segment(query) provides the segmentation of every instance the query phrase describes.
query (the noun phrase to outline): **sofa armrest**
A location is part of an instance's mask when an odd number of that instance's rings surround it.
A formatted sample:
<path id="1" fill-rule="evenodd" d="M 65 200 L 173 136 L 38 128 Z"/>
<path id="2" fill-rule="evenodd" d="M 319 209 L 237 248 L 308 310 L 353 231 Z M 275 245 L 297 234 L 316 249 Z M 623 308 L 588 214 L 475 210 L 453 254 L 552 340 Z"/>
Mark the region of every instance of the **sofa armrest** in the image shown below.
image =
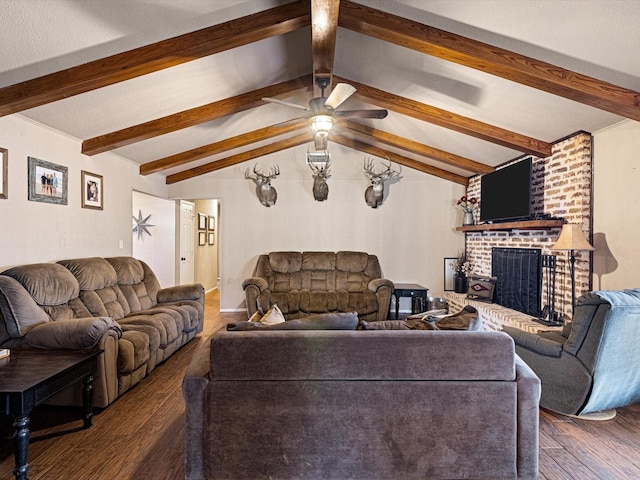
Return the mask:
<path id="1" fill-rule="evenodd" d="M 41 324 L 34 327 L 25 335 L 25 341 L 33 347 L 47 349 L 89 349 L 94 348 L 99 344 L 102 337 L 111 331 L 115 331 L 118 338 L 122 336 L 122 331 L 119 325 L 110 317 L 87 317 L 82 318 L 54 321 Z"/>
<path id="2" fill-rule="evenodd" d="M 248 319 L 258 310 L 258 298 L 262 292 L 268 289 L 269 285 L 266 279 L 259 277 L 251 277 L 244 280 L 242 284 L 242 287 L 245 292 L 245 296 Z"/>
<path id="3" fill-rule="evenodd" d="M 381 278 L 378 278 L 371 280 L 368 285 L 369 290 L 376 292 L 380 289 L 383 288 L 388 288 L 391 290 L 395 289 L 394 288 L 394 284 L 390 280 Z"/>
<path id="4" fill-rule="evenodd" d="M 515 356 L 517 393 L 517 478 L 537 478 L 539 461 L 538 449 L 539 445 L 539 403 L 541 392 L 541 384 L 539 379 L 532 369 L 517 355 Z"/>
<path id="5" fill-rule="evenodd" d="M 266 279 L 259 277 L 251 277 L 244 280 L 242 284 L 243 291 L 247 289 L 247 288 L 252 286 L 258 289 L 258 293 L 263 291 L 268 288 L 268 283 Z"/>
<path id="6" fill-rule="evenodd" d="M 563 350 L 563 344 L 547 338 L 544 338 L 536 334 L 518 329 L 519 328 L 505 326 L 502 330 L 513 338 L 516 345 L 544 356 L 553 357 L 560 357 Z"/>
<path id="7" fill-rule="evenodd" d="M 185 430 L 184 434 L 185 478 L 205 479 L 204 466 L 204 459 L 207 453 L 204 451 L 205 439 L 204 431 L 209 421 L 206 415 L 206 390 L 209 383 L 210 359 L 210 349 L 211 343 L 210 339 L 206 339 L 196 352 L 192 359 L 183 379 L 182 389 L 185 405 Z"/>
<path id="8" fill-rule="evenodd" d="M 204 287 L 200 284 L 188 284 L 184 285 L 178 285 L 162 289 L 158 291 L 157 298 L 158 303 L 165 303 L 176 302 L 186 300 L 204 301 Z"/>

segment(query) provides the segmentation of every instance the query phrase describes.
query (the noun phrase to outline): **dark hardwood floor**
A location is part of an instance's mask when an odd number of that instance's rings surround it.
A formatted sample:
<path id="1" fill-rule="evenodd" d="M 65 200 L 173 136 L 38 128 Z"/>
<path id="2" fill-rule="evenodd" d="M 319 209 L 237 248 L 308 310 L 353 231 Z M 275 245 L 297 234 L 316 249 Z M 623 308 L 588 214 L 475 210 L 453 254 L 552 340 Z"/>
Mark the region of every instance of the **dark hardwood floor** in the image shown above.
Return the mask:
<path id="1" fill-rule="evenodd" d="M 79 409 L 43 406 L 31 416 L 31 442 L 29 448 L 29 480 L 174 480 L 183 478 L 183 418 L 184 406 L 181 390 L 181 381 L 193 353 L 211 333 L 227 322 L 241 320 L 244 314 L 219 314 L 217 291 L 208 294 L 204 332 L 156 369 L 151 375 L 109 407 L 97 413 L 91 430 L 82 430 Z M 620 410 L 614 420 L 603 422 L 577 420 L 542 411 L 540 430 L 540 480 L 640 479 L 640 403 Z M 12 423 L 4 416 L 0 425 L 0 479 L 13 479 Z"/>

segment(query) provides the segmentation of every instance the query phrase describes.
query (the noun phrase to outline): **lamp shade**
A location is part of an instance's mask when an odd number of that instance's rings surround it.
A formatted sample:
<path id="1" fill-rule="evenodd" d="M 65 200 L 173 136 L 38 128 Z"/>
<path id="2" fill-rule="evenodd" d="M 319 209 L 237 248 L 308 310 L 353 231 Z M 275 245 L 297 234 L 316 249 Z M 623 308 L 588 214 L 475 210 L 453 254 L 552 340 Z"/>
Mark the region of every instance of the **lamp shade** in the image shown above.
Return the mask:
<path id="1" fill-rule="evenodd" d="M 329 132 L 334 125 L 335 121 L 333 117 L 329 115 L 316 115 L 309 121 L 313 132 L 322 136 L 328 136 Z"/>
<path id="2" fill-rule="evenodd" d="M 589 243 L 582 233 L 581 224 L 569 224 L 563 224 L 560 235 L 556 243 L 551 248 L 551 250 L 572 250 L 576 251 L 583 250 L 596 250 Z"/>

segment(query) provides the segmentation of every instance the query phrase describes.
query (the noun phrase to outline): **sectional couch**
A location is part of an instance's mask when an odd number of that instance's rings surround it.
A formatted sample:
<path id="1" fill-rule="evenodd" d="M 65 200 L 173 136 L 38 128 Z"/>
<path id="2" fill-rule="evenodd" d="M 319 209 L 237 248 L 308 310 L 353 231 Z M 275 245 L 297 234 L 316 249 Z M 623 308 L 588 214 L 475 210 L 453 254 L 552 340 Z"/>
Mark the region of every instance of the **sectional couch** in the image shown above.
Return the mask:
<path id="1" fill-rule="evenodd" d="M 83 349 L 98 348 L 102 350 L 94 380 L 94 406 L 105 407 L 152 372 L 155 367 L 202 331 L 204 315 L 204 287 L 198 284 L 161 288 L 156 276 L 146 263 L 130 257 L 99 258 L 95 257 L 18 266 L 0 273 L 0 348 L 19 349 Z M 79 391 L 71 391 L 58 398 L 58 403 L 80 403 Z"/>
<path id="2" fill-rule="evenodd" d="M 219 331 L 197 351 L 184 378 L 185 418 L 185 475 L 188 480 L 241 479 L 436 479 L 486 478 L 535 479 L 538 475 L 539 379 L 515 353 L 513 340 L 503 332 L 411 330 L 356 330 L 359 322 L 355 314 L 328 314 L 324 321 L 321 315 L 248 330 Z"/>
<path id="3" fill-rule="evenodd" d="M 249 317 L 257 311 L 264 314 L 276 303 L 287 320 L 300 318 L 321 313 L 340 312 L 357 312 L 360 319 L 370 321 L 387 319 L 390 301 L 394 286 L 391 281 L 383 278 L 379 262 L 377 256 L 361 252 L 350 251 L 328 252 L 300 252 L 282 251 L 260 255 L 251 277 L 244 280 L 243 285 L 246 296 L 246 303 Z"/>

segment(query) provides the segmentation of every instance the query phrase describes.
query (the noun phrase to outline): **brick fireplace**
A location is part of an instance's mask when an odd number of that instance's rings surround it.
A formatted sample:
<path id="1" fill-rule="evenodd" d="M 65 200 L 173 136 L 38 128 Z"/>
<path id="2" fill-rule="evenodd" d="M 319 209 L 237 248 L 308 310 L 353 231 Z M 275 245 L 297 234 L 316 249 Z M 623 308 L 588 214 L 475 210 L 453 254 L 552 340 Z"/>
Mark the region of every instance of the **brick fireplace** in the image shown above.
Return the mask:
<path id="1" fill-rule="evenodd" d="M 532 202 L 532 213 L 536 215 L 547 214 L 565 219 L 569 223 L 581 224 L 585 236 L 590 242 L 592 238 L 592 211 L 591 207 L 592 189 L 592 136 L 584 131 L 553 143 L 552 156 L 545 158 L 533 157 Z M 469 232 L 465 233 L 465 247 L 467 256 L 474 266 L 473 274 L 491 275 L 491 256 L 493 247 L 508 248 L 541 249 L 543 255 L 555 254 L 557 259 L 555 290 L 555 309 L 562 319 L 572 318 L 570 266 L 567 252 L 549 250 L 560 234 L 560 226 L 546 229 L 520 229 L 493 231 Z M 576 282 L 576 297 L 591 290 L 591 252 L 576 252 L 575 274 Z M 470 178 L 467 195 L 480 198 L 480 175 Z M 546 298 L 546 281 L 542 281 L 542 309 Z M 528 157 L 529 155 L 520 157 L 509 163 L 513 163 Z M 475 212 L 477 222 L 479 214 Z"/>

